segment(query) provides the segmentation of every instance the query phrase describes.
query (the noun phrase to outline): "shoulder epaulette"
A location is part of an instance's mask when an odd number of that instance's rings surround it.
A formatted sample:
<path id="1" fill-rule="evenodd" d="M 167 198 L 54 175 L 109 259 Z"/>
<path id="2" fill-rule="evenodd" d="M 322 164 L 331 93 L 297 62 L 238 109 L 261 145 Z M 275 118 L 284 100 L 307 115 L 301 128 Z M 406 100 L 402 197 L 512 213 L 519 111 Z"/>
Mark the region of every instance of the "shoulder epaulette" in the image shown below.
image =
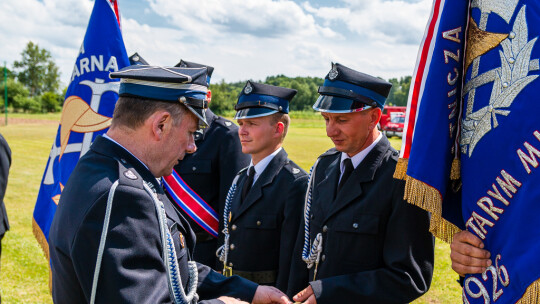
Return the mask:
<path id="1" fill-rule="evenodd" d="M 285 165 L 284 164 L 284 168 L 290 172 L 296 177 L 304 175 L 307 175 L 307 172 L 306 172 L 300 167 L 295 163 L 289 159 L 288 159 Z"/>
<path id="2" fill-rule="evenodd" d="M 233 129 L 236 125 L 231 121 L 220 116 L 218 116 L 218 117 L 214 122 L 228 129 Z"/>
<path id="3" fill-rule="evenodd" d="M 119 184 L 131 186 L 137 188 L 143 189 L 143 179 L 136 170 L 131 167 L 125 160 L 121 159 L 117 160 L 118 164 L 119 176 Z"/>
<path id="4" fill-rule="evenodd" d="M 340 153 L 336 148 L 332 148 L 328 150 L 324 153 L 319 156 L 319 158 L 325 157 L 328 156 L 334 155 L 338 153 Z"/>

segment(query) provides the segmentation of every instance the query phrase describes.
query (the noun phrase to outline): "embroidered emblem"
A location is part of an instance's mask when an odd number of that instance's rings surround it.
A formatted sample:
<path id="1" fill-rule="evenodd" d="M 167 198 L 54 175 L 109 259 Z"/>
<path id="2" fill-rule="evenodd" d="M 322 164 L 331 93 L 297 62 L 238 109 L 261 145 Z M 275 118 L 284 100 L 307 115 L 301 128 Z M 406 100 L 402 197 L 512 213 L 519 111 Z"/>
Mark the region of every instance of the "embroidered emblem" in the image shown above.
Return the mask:
<path id="1" fill-rule="evenodd" d="M 232 125 L 232 122 L 227 121 L 226 120 L 225 125 L 228 127 Z"/>
<path id="2" fill-rule="evenodd" d="M 132 57 L 133 61 L 138 62 L 140 60 L 139 56 L 135 55 Z"/>
<path id="3" fill-rule="evenodd" d="M 464 90 L 464 96 L 468 95 L 466 114 L 463 124 L 462 138 L 460 143 L 462 153 L 470 157 L 476 146 L 489 131 L 499 126 L 498 115 L 508 116 L 513 102 L 520 92 L 539 76 L 537 75 L 529 75 L 529 72 L 534 71 L 540 68 L 538 59 L 531 59 L 531 54 L 538 37 L 529 40 L 528 33 L 528 26 L 525 14 L 525 5 L 520 10 L 514 23 L 512 32 L 499 44 L 494 44 L 493 48 L 499 45 L 503 48 L 499 52 L 501 60 L 501 66 L 482 74 L 478 75 L 481 56 L 492 48 L 479 53 L 472 62 L 473 67 L 471 79 L 466 83 Z M 476 89 L 492 81 L 493 85 L 489 104 L 474 111 L 475 95 Z M 483 9 L 488 10 L 500 16 L 508 22 L 517 4 L 517 0 L 513 7 L 501 6 L 505 9 L 489 7 L 483 7 L 483 2 L 475 4 Z M 480 22 L 484 26 L 476 31 L 485 33 L 479 37 L 491 37 L 485 31 L 485 22 Z"/>
<path id="4" fill-rule="evenodd" d="M 300 173 L 300 169 L 296 168 L 293 168 L 292 171 L 293 174 L 297 174 Z"/>
<path id="5" fill-rule="evenodd" d="M 124 175 L 129 179 L 133 180 L 137 180 L 139 178 L 130 170 L 128 170 L 124 172 Z"/>
<path id="6" fill-rule="evenodd" d="M 245 88 L 244 87 L 244 92 L 246 95 L 249 94 L 253 91 L 253 87 L 250 85 L 252 84 L 248 82 Z"/>
<path id="7" fill-rule="evenodd" d="M 337 68 L 335 64 L 333 64 L 331 71 L 330 71 L 328 76 L 331 81 L 332 79 L 332 81 L 336 79 L 339 74 L 337 70 Z"/>

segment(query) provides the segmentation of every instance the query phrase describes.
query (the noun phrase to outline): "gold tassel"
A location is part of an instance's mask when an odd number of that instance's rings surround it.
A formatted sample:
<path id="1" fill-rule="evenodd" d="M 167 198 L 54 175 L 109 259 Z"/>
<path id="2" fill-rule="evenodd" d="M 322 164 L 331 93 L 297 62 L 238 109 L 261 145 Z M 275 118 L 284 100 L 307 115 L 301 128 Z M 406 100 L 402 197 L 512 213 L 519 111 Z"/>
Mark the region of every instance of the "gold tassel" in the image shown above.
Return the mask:
<path id="1" fill-rule="evenodd" d="M 32 219 L 32 226 L 34 235 L 42 249 L 44 254 L 48 261 L 49 261 L 49 246 L 47 241 L 41 229 L 35 220 L 36 219 Z"/>
<path id="2" fill-rule="evenodd" d="M 453 180 L 459 180 L 460 178 L 460 168 L 461 166 L 460 161 L 458 158 L 454 158 L 453 162 L 452 160 L 450 179 Z"/>
<path id="3" fill-rule="evenodd" d="M 430 227 L 430 231 L 433 235 L 446 242 L 451 243 L 454 234 L 461 231 L 458 227 L 442 218 L 442 198 L 438 190 L 420 181 L 409 176 L 405 176 L 406 181 L 404 197 L 410 204 L 417 206 L 431 213 Z"/>
<path id="4" fill-rule="evenodd" d="M 534 282 L 528 287 L 523 296 L 520 300 L 515 303 L 518 304 L 540 304 L 540 279 Z"/>
<path id="5" fill-rule="evenodd" d="M 38 243 L 42 249 L 45 256 L 47 260 L 49 268 L 49 290 L 52 295 L 52 272 L 50 266 L 49 250 L 49 246 L 47 241 L 41 229 L 35 220 L 36 219 L 32 219 L 32 227 L 34 235 L 37 240 Z"/>
<path id="6" fill-rule="evenodd" d="M 408 159 L 404 158 L 399 158 L 397 163 L 396 166 L 396 167 L 393 178 L 394 177 L 396 179 L 405 180 L 407 169 L 408 163 Z"/>

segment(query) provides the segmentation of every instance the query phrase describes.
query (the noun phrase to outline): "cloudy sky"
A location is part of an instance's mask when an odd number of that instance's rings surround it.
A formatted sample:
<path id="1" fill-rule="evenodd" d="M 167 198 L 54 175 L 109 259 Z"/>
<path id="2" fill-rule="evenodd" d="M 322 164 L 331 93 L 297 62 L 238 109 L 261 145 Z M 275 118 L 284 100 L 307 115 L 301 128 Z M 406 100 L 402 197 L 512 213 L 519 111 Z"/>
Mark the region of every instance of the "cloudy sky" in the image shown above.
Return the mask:
<path id="1" fill-rule="evenodd" d="M 330 68 L 330 61 L 338 62 L 355 69 L 385 78 L 398 77 L 412 74 L 418 49 L 432 5 L 432 0 L 180 0 L 119 0 L 124 40 L 129 56 L 136 51 L 151 64 L 162 65 L 174 65 L 181 59 L 212 65 L 216 68 L 213 80 L 237 81 L 251 79 L 260 80 L 270 75 L 284 74 L 288 76 L 313 76 L 324 77 Z M 94 1 L 86 0 L 0 0 L 0 61 L 6 61 L 10 69 L 14 60 L 19 60 L 21 52 L 29 40 L 50 51 L 61 70 L 62 84 L 67 84 L 76 57 L 83 38 Z"/>

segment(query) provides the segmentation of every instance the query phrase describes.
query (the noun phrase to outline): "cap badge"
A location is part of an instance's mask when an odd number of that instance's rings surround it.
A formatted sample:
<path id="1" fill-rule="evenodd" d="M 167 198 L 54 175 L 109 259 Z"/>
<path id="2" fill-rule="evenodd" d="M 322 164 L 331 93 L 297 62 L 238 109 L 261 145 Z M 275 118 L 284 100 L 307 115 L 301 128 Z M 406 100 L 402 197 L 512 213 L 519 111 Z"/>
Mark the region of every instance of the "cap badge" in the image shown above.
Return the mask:
<path id="1" fill-rule="evenodd" d="M 132 57 L 133 61 L 138 62 L 140 60 L 139 56 L 135 55 Z"/>
<path id="2" fill-rule="evenodd" d="M 293 168 L 292 171 L 293 174 L 297 174 L 300 173 L 300 169 L 296 168 Z"/>
<path id="3" fill-rule="evenodd" d="M 250 94 L 253 90 L 253 86 L 252 88 L 251 83 L 248 83 L 244 89 L 244 93 L 246 94 Z"/>
<path id="4" fill-rule="evenodd" d="M 135 180 L 137 179 L 137 176 L 130 170 L 128 170 L 124 172 L 124 174 L 128 179 Z"/>
<path id="5" fill-rule="evenodd" d="M 336 79 L 339 73 L 338 74 L 337 67 L 334 65 L 329 73 L 328 78 L 329 76 L 329 79 L 333 81 L 334 80 Z"/>
<path id="6" fill-rule="evenodd" d="M 180 67 L 187 67 L 187 64 L 186 63 L 182 61 L 180 65 Z"/>
<path id="7" fill-rule="evenodd" d="M 226 121 L 225 124 L 227 126 L 231 126 L 232 124 L 232 122 L 230 122 Z"/>

